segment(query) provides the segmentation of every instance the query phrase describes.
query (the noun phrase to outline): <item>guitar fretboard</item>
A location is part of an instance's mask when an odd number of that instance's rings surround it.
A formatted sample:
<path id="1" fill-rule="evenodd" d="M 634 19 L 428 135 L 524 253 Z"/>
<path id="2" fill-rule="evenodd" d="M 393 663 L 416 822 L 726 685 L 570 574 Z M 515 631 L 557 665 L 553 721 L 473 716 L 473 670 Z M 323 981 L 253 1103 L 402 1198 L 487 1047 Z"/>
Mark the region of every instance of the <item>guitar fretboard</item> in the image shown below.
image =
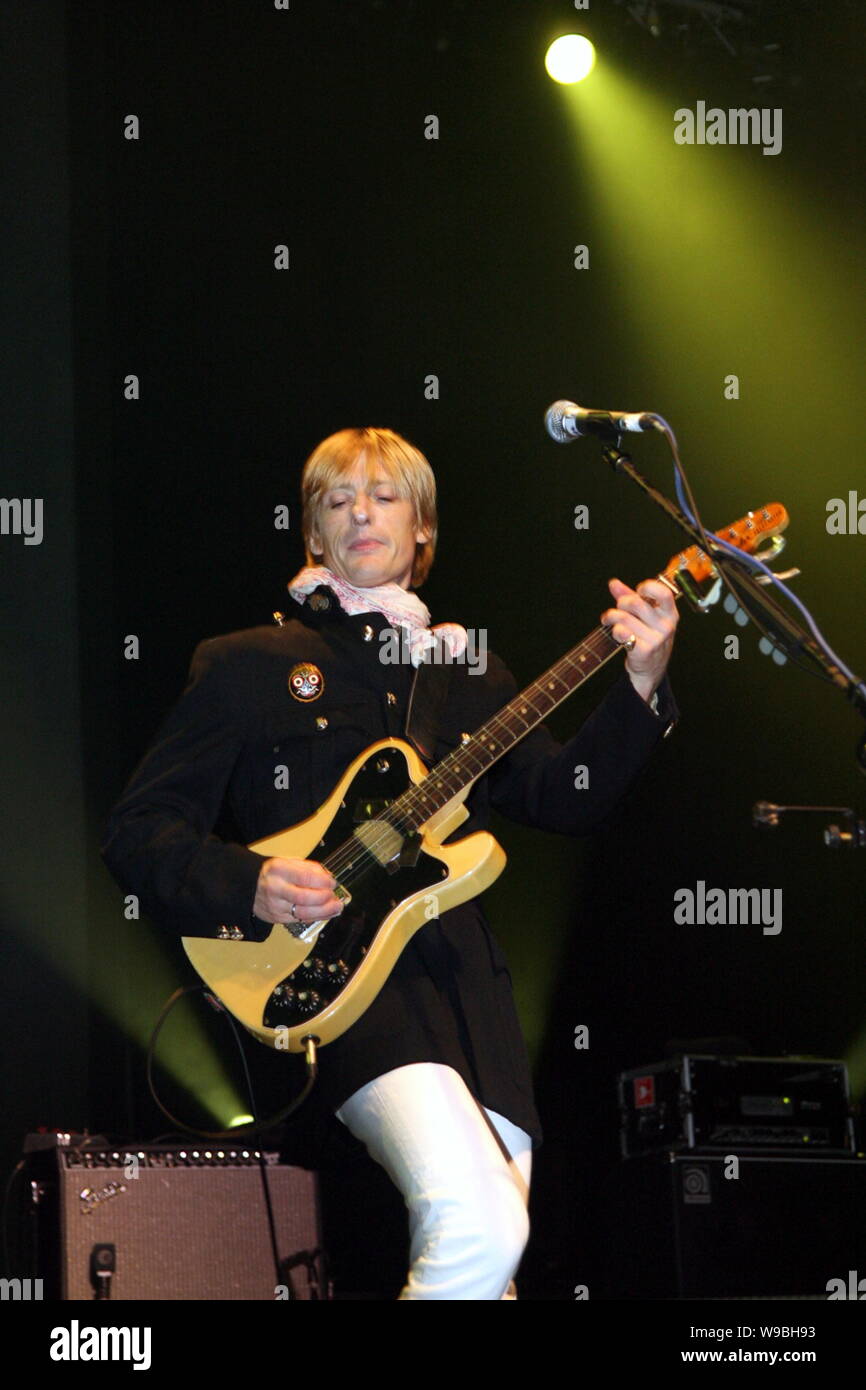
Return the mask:
<path id="1" fill-rule="evenodd" d="M 599 626 L 507 704 L 465 741 L 438 763 L 421 783 L 410 788 L 390 806 L 382 818 L 404 832 L 417 830 L 460 791 L 483 774 L 582 684 L 622 649 L 606 628 Z"/>
<path id="2" fill-rule="evenodd" d="M 605 627 L 600 625 L 435 766 L 422 782 L 409 788 L 383 812 L 380 818 L 404 835 L 418 831 L 426 821 L 492 766 L 622 648 Z M 779 504 L 770 504 L 715 533 L 748 553 L 754 551 L 764 538 L 776 538 L 788 523 L 788 512 Z M 695 544 L 673 557 L 664 571 L 657 576 L 678 599 L 683 594 L 682 581 L 686 573 L 696 583 L 716 574 L 712 560 Z M 336 874 L 345 868 L 335 859 L 326 861 Z"/>

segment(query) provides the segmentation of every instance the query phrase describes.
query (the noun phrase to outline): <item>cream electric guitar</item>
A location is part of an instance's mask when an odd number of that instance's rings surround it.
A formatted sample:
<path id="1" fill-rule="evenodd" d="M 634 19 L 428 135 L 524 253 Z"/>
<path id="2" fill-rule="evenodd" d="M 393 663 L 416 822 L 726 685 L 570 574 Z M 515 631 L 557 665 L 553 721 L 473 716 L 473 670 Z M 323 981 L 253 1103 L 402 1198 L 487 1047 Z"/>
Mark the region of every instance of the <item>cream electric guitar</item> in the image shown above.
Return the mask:
<path id="1" fill-rule="evenodd" d="M 425 923 L 484 891 L 502 872 L 507 857 L 491 833 L 479 831 L 448 845 L 442 843 L 469 815 L 463 804 L 474 782 L 622 648 L 601 625 L 429 771 L 409 743 L 394 737 L 375 742 L 353 760 L 322 807 L 304 822 L 248 846 L 265 857 L 316 858 L 337 878 L 336 895 L 346 903 L 340 916 L 310 923 L 275 924 L 264 943 L 184 936 L 183 945 L 197 973 L 234 1016 L 262 1042 L 280 1050 L 302 1052 L 308 1035 L 325 1044 L 342 1035 L 362 1014 L 380 991 L 405 944 Z M 743 550 L 754 551 L 766 539 L 777 553 L 788 518 L 785 508 L 773 503 L 717 533 Z M 675 556 L 660 576 L 678 598 L 684 592 L 695 601 L 701 583 L 716 577 L 705 553 L 695 545 Z M 719 582 L 700 601 L 704 606 L 718 598 Z"/>

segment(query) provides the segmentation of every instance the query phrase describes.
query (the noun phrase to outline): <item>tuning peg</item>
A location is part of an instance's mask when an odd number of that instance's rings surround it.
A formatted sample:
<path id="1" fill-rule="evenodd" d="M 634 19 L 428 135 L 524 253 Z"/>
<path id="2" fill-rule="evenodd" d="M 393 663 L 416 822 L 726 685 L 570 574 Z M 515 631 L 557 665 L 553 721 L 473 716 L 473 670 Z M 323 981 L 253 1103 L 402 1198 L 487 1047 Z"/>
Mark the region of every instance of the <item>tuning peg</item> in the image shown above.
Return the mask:
<path id="1" fill-rule="evenodd" d="M 802 572 L 797 567 L 771 575 L 758 574 L 754 576 L 755 582 L 764 586 L 768 586 L 777 581 L 783 581 L 797 576 Z"/>
<path id="2" fill-rule="evenodd" d="M 765 549 L 755 552 L 754 558 L 761 561 L 766 565 L 770 565 L 780 555 L 786 544 L 786 537 L 779 535 L 775 535 L 770 539 L 770 543 Z"/>

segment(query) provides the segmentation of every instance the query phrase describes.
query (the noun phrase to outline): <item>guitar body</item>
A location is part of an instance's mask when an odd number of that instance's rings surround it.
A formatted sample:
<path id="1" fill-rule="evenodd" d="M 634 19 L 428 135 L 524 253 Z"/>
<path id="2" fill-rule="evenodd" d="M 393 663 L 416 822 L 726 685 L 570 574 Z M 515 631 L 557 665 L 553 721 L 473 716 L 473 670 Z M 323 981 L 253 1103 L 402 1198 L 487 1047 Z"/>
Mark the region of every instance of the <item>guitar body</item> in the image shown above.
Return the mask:
<path id="1" fill-rule="evenodd" d="M 505 868 L 506 855 L 493 836 L 481 830 L 447 846 L 440 843 L 469 815 L 463 805 L 469 784 L 411 836 L 404 837 L 377 816 L 410 787 L 427 779 L 427 769 L 411 746 L 401 739 L 385 739 L 371 745 L 351 763 L 332 793 L 313 816 L 291 828 L 248 846 L 263 856 L 323 860 L 343 857 L 353 880 L 350 898 L 340 915 L 326 921 L 295 925 L 275 924 L 263 943 L 184 936 L 183 947 L 197 972 L 228 1009 L 260 1041 L 279 1050 L 304 1051 L 303 1038 L 312 1033 L 322 1045 L 334 1040 L 356 1021 L 380 991 L 406 942 L 429 920 L 483 892 Z"/>

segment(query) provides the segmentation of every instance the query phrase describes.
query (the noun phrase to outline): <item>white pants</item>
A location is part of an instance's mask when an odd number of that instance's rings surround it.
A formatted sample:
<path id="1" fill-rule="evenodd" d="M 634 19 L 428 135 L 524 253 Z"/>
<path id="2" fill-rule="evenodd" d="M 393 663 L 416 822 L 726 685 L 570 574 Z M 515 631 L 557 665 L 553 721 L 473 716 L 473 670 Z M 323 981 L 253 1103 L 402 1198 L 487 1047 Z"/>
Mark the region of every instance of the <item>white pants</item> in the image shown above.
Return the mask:
<path id="1" fill-rule="evenodd" d="M 507 1119 L 479 1105 L 458 1073 L 444 1064 L 424 1062 L 395 1068 L 360 1088 L 336 1112 L 337 1118 L 361 1141 L 403 1194 L 409 1214 L 411 1266 L 399 1299 L 496 1300 L 517 1298 L 512 1280 L 529 1236 L 527 1208 L 532 1155 L 531 1138 Z"/>

